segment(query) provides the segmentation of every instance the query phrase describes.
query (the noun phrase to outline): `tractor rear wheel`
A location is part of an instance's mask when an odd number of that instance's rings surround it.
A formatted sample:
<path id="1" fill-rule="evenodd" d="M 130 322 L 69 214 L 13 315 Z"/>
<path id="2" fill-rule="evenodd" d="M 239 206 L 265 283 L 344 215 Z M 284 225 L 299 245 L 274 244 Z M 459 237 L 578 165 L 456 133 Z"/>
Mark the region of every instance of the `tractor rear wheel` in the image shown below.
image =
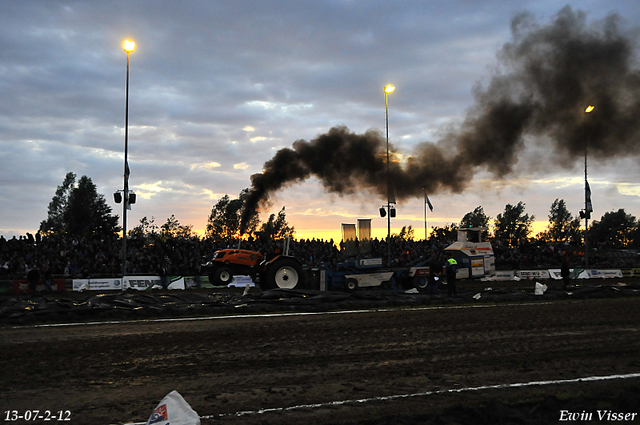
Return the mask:
<path id="1" fill-rule="evenodd" d="M 302 268 L 299 262 L 290 258 L 282 258 L 277 260 L 267 268 L 265 282 L 261 282 L 262 285 L 266 285 L 266 289 L 276 288 L 289 289 L 299 288 L 302 286 L 303 276 Z"/>

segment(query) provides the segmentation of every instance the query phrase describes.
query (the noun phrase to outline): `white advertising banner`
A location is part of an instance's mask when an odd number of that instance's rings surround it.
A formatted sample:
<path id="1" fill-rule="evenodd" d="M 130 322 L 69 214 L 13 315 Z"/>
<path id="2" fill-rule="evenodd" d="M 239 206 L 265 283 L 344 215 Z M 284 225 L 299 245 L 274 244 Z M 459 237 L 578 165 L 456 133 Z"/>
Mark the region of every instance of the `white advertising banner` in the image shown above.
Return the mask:
<path id="1" fill-rule="evenodd" d="M 124 288 L 127 289 L 147 290 L 156 286 L 162 287 L 162 281 L 160 276 L 125 276 L 124 281 Z"/>
<path id="2" fill-rule="evenodd" d="M 73 279 L 72 284 L 73 291 L 92 290 L 90 291 L 122 290 L 123 278 L 92 278 L 90 279 Z M 145 290 L 153 288 L 155 286 L 162 288 L 162 280 L 160 276 L 126 276 L 124 279 L 124 289 L 130 289 Z M 167 277 L 168 289 L 185 289 L 185 278 L 180 276 Z"/>
<path id="3" fill-rule="evenodd" d="M 228 284 L 228 287 L 246 287 L 246 285 L 250 285 L 249 286 L 254 288 L 255 284 L 253 281 L 250 276 L 244 275 L 237 275 L 239 276 L 234 276 L 232 282 Z"/>
<path id="4" fill-rule="evenodd" d="M 618 269 L 591 269 L 587 270 L 581 269 L 570 269 L 570 279 L 597 279 L 620 278 L 624 277 L 622 270 Z M 550 269 L 549 274 L 551 278 L 557 280 L 561 280 L 562 278 L 560 269 Z"/>
<path id="5" fill-rule="evenodd" d="M 588 279 L 596 279 L 619 278 L 623 278 L 623 272 L 619 269 L 607 269 L 609 270 L 601 269 L 591 269 L 587 270 Z"/>
<path id="6" fill-rule="evenodd" d="M 514 280 L 515 275 L 515 271 L 511 270 L 512 271 L 498 270 L 500 271 L 496 271 L 494 275 L 483 278 L 480 280 L 487 281 L 510 281 Z"/>
<path id="7" fill-rule="evenodd" d="M 531 280 L 540 279 L 550 279 L 549 270 L 517 270 L 515 275 L 522 279 Z"/>
<path id="8" fill-rule="evenodd" d="M 587 272 L 583 269 L 570 269 L 570 279 L 589 279 Z M 561 280 L 562 278 L 560 269 L 550 269 L 549 272 L 551 278 L 557 280 Z"/>
<path id="9" fill-rule="evenodd" d="M 89 290 L 93 291 L 116 290 L 122 290 L 122 278 L 95 278 L 93 279 L 72 279 L 72 291 L 78 291 Z"/>
<path id="10" fill-rule="evenodd" d="M 178 289 L 182 290 L 186 289 L 186 286 L 184 277 L 180 276 L 172 276 L 168 278 L 168 289 Z"/>

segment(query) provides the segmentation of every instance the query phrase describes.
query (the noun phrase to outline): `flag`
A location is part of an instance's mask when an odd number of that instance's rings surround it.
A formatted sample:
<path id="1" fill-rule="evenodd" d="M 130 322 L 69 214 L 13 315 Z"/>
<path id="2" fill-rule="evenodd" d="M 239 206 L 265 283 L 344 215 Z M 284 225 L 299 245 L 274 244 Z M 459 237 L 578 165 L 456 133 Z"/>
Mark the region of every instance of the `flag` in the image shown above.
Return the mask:
<path id="1" fill-rule="evenodd" d="M 426 201 L 427 204 L 431 212 L 433 212 L 433 207 L 427 195 L 425 195 Z"/>
<path id="2" fill-rule="evenodd" d="M 395 189 L 394 187 L 389 186 L 388 189 L 388 202 L 391 204 L 396 204 Z"/>
<path id="3" fill-rule="evenodd" d="M 591 199 L 591 192 L 590 187 L 587 181 L 585 181 L 585 186 L 586 198 L 585 196 L 586 202 L 586 212 L 593 212 L 592 204 Z"/>

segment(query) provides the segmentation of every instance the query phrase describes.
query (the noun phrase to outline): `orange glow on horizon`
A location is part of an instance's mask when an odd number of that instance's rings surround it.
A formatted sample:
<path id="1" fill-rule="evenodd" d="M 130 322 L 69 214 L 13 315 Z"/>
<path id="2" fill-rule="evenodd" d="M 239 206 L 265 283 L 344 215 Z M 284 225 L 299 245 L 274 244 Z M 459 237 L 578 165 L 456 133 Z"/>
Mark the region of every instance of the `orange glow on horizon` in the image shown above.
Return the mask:
<path id="1" fill-rule="evenodd" d="M 332 239 L 336 245 L 343 239 L 339 223 L 336 229 L 314 228 L 300 229 L 293 223 L 295 229 L 294 240 L 312 239 L 321 240 L 328 242 Z M 392 223 L 391 234 L 399 234 L 403 226 L 413 225 L 414 241 L 424 240 L 424 222 L 420 220 L 420 223 L 416 225 L 409 223 L 404 223 L 395 228 Z M 549 221 L 537 221 L 532 222 L 531 230 L 529 237 L 534 238 L 540 233 L 548 229 Z M 372 227 L 371 232 L 371 239 L 386 240 L 387 232 L 387 227 Z M 430 235 L 432 231 L 432 227 L 443 227 L 451 224 L 451 222 L 433 221 L 429 220 L 428 233 Z M 205 230 L 194 229 L 193 232 L 201 238 L 205 238 Z M 244 235 L 243 240 L 248 238 Z"/>

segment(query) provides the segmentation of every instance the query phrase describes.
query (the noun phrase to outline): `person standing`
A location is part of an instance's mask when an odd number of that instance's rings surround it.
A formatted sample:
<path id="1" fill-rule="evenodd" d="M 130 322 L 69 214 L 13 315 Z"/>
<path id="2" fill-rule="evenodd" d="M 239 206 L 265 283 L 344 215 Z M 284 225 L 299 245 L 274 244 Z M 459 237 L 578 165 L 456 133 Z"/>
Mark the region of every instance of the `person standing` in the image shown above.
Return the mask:
<path id="1" fill-rule="evenodd" d="M 448 295 L 451 296 L 457 296 L 456 281 L 456 275 L 458 267 L 457 261 L 450 255 L 447 261 L 446 268 L 447 279 Z"/>
<path id="2" fill-rule="evenodd" d="M 29 292 L 31 296 L 35 296 L 36 295 L 37 285 L 40 279 L 40 272 L 37 267 L 34 266 L 34 267 L 29 270 L 27 274 L 27 278 L 29 287 Z"/>
<path id="3" fill-rule="evenodd" d="M 568 261 L 566 255 L 564 255 L 562 259 L 561 268 L 561 276 L 563 280 L 563 290 L 566 290 L 569 284 L 570 280 L 570 271 Z"/>
<path id="4" fill-rule="evenodd" d="M 42 276 L 44 281 L 45 287 L 45 289 L 49 291 L 53 291 L 52 278 L 52 269 L 50 265 L 49 261 L 45 261 L 42 272 Z"/>
<path id="5" fill-rule="evenodd" d="M 427 286 L 426 290 L 427 294 L 432 295 L 439 295 L 439 282 L 440 276 L 442 272 L 442 265 L 438 258 L 434 256 L 430 262 L 430 268 L 429 275 L 427 279 Z"/>

